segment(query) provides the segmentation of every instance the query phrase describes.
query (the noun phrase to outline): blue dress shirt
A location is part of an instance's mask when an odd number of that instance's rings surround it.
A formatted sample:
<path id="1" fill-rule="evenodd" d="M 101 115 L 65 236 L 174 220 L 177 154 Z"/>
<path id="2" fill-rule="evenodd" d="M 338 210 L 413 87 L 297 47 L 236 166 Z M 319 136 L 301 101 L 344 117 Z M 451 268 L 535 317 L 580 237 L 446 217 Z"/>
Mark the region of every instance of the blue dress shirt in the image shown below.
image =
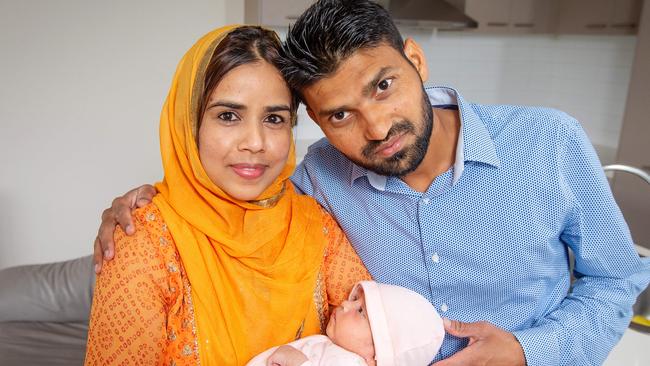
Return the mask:
<path id="1" fill-rule="evenodd" d="M 418 292 L 431 301 L 442 316 L 467 322 L 488 321 L 513 333 L 523 347 L 528 365 L 597 365 L 603 362 L 628 325 L 634 300 L 650 281 L 650 260 L 638 258 L 628 228 L 615 202 L 595 152 L 578 122 L 564 113 L 551 109 L 515 106 L 488 106 L 468 103 L 452 88 L 426 88 L 433 107 L 456 105 L 462 121 L 454 166 L 435 179 L 425 193 L 415 191 L 397 177 L 381 176 L 354 164 L 324 139 L 312 145 L 292 178 L 298 188 L 313 197 L 335 217 L 374 278 L 380 282 L 404 286 Z M 468 341 L 448 335 L 436 360 L 447 358 L 464 347 Z M 575 263 L 570 263 L 569 250 L 575 257 Z M 572 283 L 570 266 L 575 277 Z"/>

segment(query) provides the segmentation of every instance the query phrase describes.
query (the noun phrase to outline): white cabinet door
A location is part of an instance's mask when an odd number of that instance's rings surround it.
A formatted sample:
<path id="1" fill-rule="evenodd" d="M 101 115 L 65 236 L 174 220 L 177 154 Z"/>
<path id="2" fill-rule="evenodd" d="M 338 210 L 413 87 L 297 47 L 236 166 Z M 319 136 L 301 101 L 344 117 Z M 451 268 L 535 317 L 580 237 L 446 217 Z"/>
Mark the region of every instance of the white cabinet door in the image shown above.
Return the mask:
<path id="1" fill-rule="evenodd" d="M 554 14 L 555 0 L 467 0 L 465 3 L 465 10 L 468 15 L 476 20 L 479 24 L 476 31 L 480 32 L 497 33 L 542 33 L 551 31 L 550 22 L 551 16 Z"/>
<path id="2" fill-rule="evenodd" d="M 613 7 L 611 13 L 611 18 L 609 24 L 609 28 L 616 33 L 636 33 L 638 26 L 643 0 L 615 0 L 613 3 Z"/>
<path id="3" fill-rule="evenodd" d="M 465 3 L 465 10 L 466 14 L 478 22 L 478 26 L 477 31 L 482 32 L 507 32 L 510 24 L 510 18 L 511 0 L 467 0 Z"/>
<path id="4" fill-rule="evenodd" d="M 558 4 L 558 16 L 556 29 L 556 33 L 565 34 L 636 34 L 642 1 L 643 0 L 561 0 Z"/>
<path id="5" fill-rule="evenodd" d="M 602 32 L 606 30 L 610 15 L 610 0 L 565 0 L 559 2 L 557 27 L 556 29 L 557 33 L 562 33 L 585 34 Z"/>
<path id="6" fill-rule="evenodd" d="M 513 0 L 511 6 L 511 14 L 510 25 L 514 33 L 542 33 L 551 31 L 550 23 L 555 3 L 550 0 Z"/>
<path id="7" fill-rule="evenodd" d="M 245 7 L 245 21 L 249 24 L 259 24 L 267 26 L 279 26 L 284 27 L 295 21 L 301 13 L 309 7 L 315 0 L 246 0 Z"/>

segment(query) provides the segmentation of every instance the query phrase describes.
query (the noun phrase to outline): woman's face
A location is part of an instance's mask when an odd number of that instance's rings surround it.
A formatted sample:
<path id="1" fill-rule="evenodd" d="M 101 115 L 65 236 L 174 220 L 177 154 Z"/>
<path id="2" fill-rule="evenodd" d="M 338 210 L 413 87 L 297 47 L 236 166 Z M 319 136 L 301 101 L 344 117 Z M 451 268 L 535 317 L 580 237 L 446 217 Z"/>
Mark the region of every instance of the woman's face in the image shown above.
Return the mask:
<path id="1" fill-rule="evenodd" d="M 264 60 L 235 67 L 225 75 L 209 96 L 199 130 L 198 143 L 200 159 L 205 170 L 212 182 L 233 198 L 245 201 L 255 200 L 268 187 L 272 184 L 282 171 L 288 158 L 291 139 L 291 94 L 286 83 L 277 69 Z"/>

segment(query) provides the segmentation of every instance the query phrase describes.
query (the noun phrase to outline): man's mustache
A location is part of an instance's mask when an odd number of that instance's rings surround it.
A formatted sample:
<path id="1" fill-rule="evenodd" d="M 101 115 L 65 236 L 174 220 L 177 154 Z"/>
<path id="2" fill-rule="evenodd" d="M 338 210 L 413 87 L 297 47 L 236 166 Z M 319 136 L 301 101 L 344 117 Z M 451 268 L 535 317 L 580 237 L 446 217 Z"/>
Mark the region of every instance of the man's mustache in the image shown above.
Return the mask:
<path id="1" fill-rule="evenodd" d="M 362 151 L 362 155 L 367 158 L 372 158 L 376 151 L 379 146 L 387 141 L 397 134 L 408 133 L 415 133 L 415 127 L 410 121 L 406 120 L 402 120 L 393 124 L 384 139 L 380 141 L 371 141 L 366 145 Z"/>

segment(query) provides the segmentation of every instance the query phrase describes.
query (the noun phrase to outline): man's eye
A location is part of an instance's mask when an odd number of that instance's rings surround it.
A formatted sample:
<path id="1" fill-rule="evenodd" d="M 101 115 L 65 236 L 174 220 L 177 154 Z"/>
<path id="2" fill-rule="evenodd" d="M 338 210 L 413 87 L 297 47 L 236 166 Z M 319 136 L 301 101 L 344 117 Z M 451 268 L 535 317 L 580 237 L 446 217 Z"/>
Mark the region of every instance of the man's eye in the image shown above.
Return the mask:
<path id="1" fill-rule="evenodd" d="M 384 91 L 388 89 L 392 83 L 393 81 L 393 79 L 384 79 L 377 85 L 378 91 Z"/>
<path id="2" fill-rule="evenodd" d="M 332 118 L 335 122 L 343 120 L 349 116 L 349 112 L 341 111 L 337 112 L 332 115 Z"/>

